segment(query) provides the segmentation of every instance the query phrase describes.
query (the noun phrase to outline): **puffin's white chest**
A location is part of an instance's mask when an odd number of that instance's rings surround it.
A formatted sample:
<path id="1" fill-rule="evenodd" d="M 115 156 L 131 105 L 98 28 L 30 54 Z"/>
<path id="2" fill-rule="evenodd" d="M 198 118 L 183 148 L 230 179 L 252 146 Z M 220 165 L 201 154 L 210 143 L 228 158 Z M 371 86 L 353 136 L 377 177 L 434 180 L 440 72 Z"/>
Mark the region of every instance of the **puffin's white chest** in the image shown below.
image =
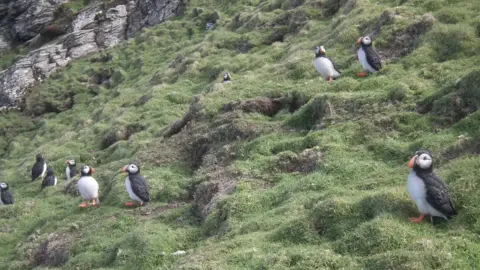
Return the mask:
<path id="1" fill-rule="evenodd" d="M 98 194 L 99 186 L 97 182 L 93 177 L 89 176 L 82 176 L 79 180 L 77 186 L 78 184 L 78 190 L 82 197 L 86 200 L 91 200 L 97 198 L 98 198 Z"/>
<path id="2" fill-rule="evenodd" d="M 373 73 L 377 71 L 376 70 L 370 66 L 367 60 L 366 54 L 362 47 L 360 48 L 357 53 L 358 58 L 362 66 L 364 71 L 368 71 Z"/>
<path id="3" fill-rule="evenodd" d="M 444 215 L 434 208 L 427 202 L 426 197 L 426 190 L 425 185 L 422 179 L 412 170 L 408 177 L 408 181 L 407 188 L 410 195 L 412 199 L 416 204 L 420 213 L 424 214 L 428 214 L 428 215 L 441 217 L 447 219 L 445 215 Z"/>
<path id="4" fill-rule="evenodd" d="M 2 196 L 0 191 L 0 205 L 4 205 L 3 201 L 2 200 Z"/>
<path id="5" fill-rule="evenodd" d="M 41 178 L 43 178 L 45 174 L 47 169 L 47 165 L 45 161 L 44 163 L 43 166 L 42 175 L 41 173 Z"/>
<path id="6" fill-rule="evenodd" d="M 133 191 L 130 179 L 128 178 L 130 177 L 126 177 L 125 183 L 126 189 L 131 199 L 136 201 L 144 203 L 143 202 L 143 200 L 138 197 Z"/>
<path id="7" fill-rule="evenodd" d="M 330 77 L 334 77 L 335 78 L 340 76 L 340 75 L 335 69 L 332 62 L 328 59 L 324 57 L 316 57 L 314 61 L 314 65 L 316 69 L 326 80 Z"/>
<path id="8" fill-rule="evenodd" d="M 66 178 L 69 182 L 70 180 L 70 169 L 68 165 L 66 168 L 66 172 L 65 170 L 66 174 Z"/>

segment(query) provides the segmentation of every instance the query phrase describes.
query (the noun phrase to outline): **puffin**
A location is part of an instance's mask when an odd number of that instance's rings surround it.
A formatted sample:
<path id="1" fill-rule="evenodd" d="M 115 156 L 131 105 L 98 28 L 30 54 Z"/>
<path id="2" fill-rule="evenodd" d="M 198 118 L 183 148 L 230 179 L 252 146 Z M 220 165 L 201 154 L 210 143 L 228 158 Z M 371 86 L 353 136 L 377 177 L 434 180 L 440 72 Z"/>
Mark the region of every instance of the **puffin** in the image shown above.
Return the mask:
<path id="1" fill-rule="evenodd" d="M 341 73 L 339 70 L 337 66 L 332 59 L 326 56 L 326 52 L 323 46 L 317 46 L 315 50 L 315 54 L 314 65 L 317 70 L 324 78 L 326 80 L 330 83 L 334 79 L 339 78 Z"/>
<path id="2" fill-rule="evenodd" d="M 1 182 L 0 185 L 0 205 L 3 205 L 14 204 L 14 199 L 12 194 L 9 190 L 9 187 L 7 183 L 3 182 Z"/>
<path id="3" fill-rule="evenodd" d="M 229 73 L 227 72 L 226 72 L 223 77 L 223 83 L 229 83 L 231 82 L 231 78 Z"/>
<path id="4" fill-rule="evenodd" d="M 69 181 L 77 174 L 76 164 L 75 160 L 71 159 L 69 160 L 67 160 L 66 163 L 68 166 L 66 168 L 66 180 Z"/>
<path id="5" fill-rule="evenodd" d="M 38 178 L 38 177 L 42 177 L 43 178 L 46 172 L 47 166 L 47 165 L 42 155 L 41 154 L 37 154 L 36 157 L 36 162 L 33 166 L 31 170 L 32 182 Z"/>
<path id="6" fill-rule="evenodd" d="M 357 43 L 361 46 L 357 53 L 357 56 L 363 68 L 363 72 L 357 74 L 357 76 L 363 77 L 367 76 L 367 72 L 375 73 L 382 68 L 381 58 L 377 52 L 373 47 L 371 38 L 369 36 L 366 36 L 358 38 Z"/>
<path id="7" fill-rule="evenodd" d="M 47 167 L 47 172 L 45 177 L 42 182 L 42 190 L 47 187 L 50 186 L 55 186 L 57 183 L 57 179 L 52 168 L 50 166 L 48 169 Z"/>
<path id="8" fill-rule="evenodd" d="M 89 167 L 88 165 L 84 165 L 81 171 L 81 176 L 77 184 L 78 190 L 80 194 L 85 201 L 78 206 L 81 208 L 85 208 L 89 206 L 89 201 L 91 201 L 91 206 L 96 206 L 100 204 L 98 196 L 99 187 L 98 183 L 91 175 L 95 172 L 94 168 Z"/>
<path id="9" fill-rule="evenodd" d="M 412 170 L 408 177 L 407 189 L 412 199 L 415 203 L 420 213 L 419 217 L 413 217 L 409 219 L 413 222 L 420 223 L 423 219 L 428 214 L 433 225 L 433 217 L 440 217 L 446 220 L 448 220 L 457 214 L 446 186 L 442 179 L 433 172 L 433 163 L 432 154 L 427 150 L 418 150 L 415 154 L 409 161 L 408 166 Z"/>
<path id="10" fill-rule="evenodd" d="M 122 173 L 123 172 L 129 173 L 125 180 L 125 186 L 129 196 L 133 201 L 127 202 L 123 204 L 126 206 L 131 207 L 136 205 L 141 206 L 147 204 L 150 200 L 150 189 L 144 177 L 140 175 L 140 167 L 136 164 L 128 164 L 121 169 Z"/>

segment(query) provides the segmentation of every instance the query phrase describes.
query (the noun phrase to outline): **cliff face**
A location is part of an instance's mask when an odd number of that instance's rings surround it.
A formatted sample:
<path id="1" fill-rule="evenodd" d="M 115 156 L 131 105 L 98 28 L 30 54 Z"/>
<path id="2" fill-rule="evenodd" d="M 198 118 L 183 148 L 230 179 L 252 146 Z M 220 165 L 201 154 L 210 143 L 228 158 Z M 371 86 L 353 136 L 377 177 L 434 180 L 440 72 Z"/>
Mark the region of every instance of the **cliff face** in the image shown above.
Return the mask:
<path id="1" fill-rule="evenodd" d="M 71 21 L 65 26 L 59 26 L 51 23 L 55 20 L 55 14 L 64 2 L 69 2 L 64 0 L 50 0 L 46 1 L 24 0 L 18 1 L 0 0 L 0 16 L 4 18 L 0 21 L 0 54 L 10 50 L 15 43 L 40 44 L 56 33 L 60 33 L 61 35 L 29 53 L 6 70 L 0 72 L 0 109 L 19 108 L 22 104 L 22 100 L 28 88 L 45 79 L 58 68 L 63 67 L 71 60 L 99 50 L 109 48 L 134 35 L 137 31 L 146 26 L 151 26 L 162 22 L 171 17 L 182 13 L 188 1 L 180 0 L 117 1 L 117 6 L 105 9 L 105 4 L 97 4 L 86 8 L 77 13 Z"/>

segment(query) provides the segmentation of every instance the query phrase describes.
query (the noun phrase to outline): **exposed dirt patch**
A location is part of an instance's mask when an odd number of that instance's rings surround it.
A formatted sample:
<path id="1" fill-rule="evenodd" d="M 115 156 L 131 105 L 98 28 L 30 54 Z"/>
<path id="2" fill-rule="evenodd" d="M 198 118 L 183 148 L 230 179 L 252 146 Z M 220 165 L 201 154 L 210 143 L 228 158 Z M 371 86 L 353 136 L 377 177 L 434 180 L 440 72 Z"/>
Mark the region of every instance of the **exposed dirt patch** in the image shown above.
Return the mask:
<path id="1" fill-rule="evenodd" d="M 454 85 L 447 86 L 438 92 L 417 103 L 417 112 L 423 114 L 428 113 L 432 113 L 436 115 L 445 117 L 448 122 L 453 123 L 457 122 L 480 108 L 480 68 L 479 70 L 475 70 L 465 76 Z"/>
<path id="2" fill-rule="evenodd" d="M 105 149 L 109 147 L 115 143 L 121 140 L 129 140 L 130 137 L 134 134 L 141 131 L 146 128 L 146 127 L 138 123 L 134 123 L 125 126 L 121 126 L 116 128 L 116 129 L 106 131 L 103 137 L 102 144 L 103 149 Z"/>
<path id="3" fill-rule="evenodd" d="M 243 101 L 232 102 L 227 104 L 223 106 L 222 110 L 225 112 L 234 111 L 232 110 L 238 109 L 243 111 L 247 113 L 251 113 L 254 112 L 263 114 L 271 117 L 275 115 L 278 111 L 282 109 L 283 105 L 281 99 L 273 99 L 264 97 L 262 98 L 245 100 Z"/>
<path id="4" fill-rule="evenodd" d="M 456 139 L 458 139 L 457 144 L 441 152 L 438 156 L 438 163 L 443 164 L 455 159 L 464 155 L 470 154 L 474 154 L 476 155 L 480 154 L 480 141 L 474 139 L 463 135 L 461 135 Z"/>
<path id="5" fill-rule="evenodd" d="M 327 18 L 328 17 L 335 15 L 343 6 L 349 2 L 348 0 L 327 0 L 325 4 L 324 5 L 324 14 Z M 355 5 L 355 3 L 352 4 Z"/>
<path id="6" fill-rule="evenodd" d="M 382 58 L 388 59 L 392 59 L 406 56 L 414 50 L 417 46 L 420 40 L 420 37 L 427 33 L 433 26 L 436 21 L 435 17 L 431 13 L 427 13 L 423 15 L 421 20 L 411 24 L 403 31 L 396 35 L 394 40 L 388 44 L 392 44 L 387 48 L 378 50 Z"/>
<path id="7" fill-rule="evenodd" d="M 79 179 L 77 176 L 70 181 L 66 182 L 63 187 L 62 191 L 66 194 L 76 197 L 80 195 L 78 191 L 78 189 L 77 184 Z"/>
<path id="8" fill-rule="evenodd" d="M 56 267 L 62 265 L 68 261 L 70 250 L 72 246 L 72 239 L 67 235 L 53 233 L 48 236 L 47 240 L 46 240 L 39 245 L 34 255 L 33 262 L 32 260 L 33 265 L 42 265 L 52 267 Z"/>
<path id="9" fill-rule="evenodd" d="M 186 205 L 186 202 L 173 202 L 165 206 L 162 206 L 153 208 L 145 207 L 139 208 L 136 212 L 140 218 L 145 220 L 152 219 L 161 215 L 167 212 L 172 209 L 176 209 Z"/>
<path id="10" fill-rule="evenodd" d="M 108 69 L 103 69 L 93 75 L 90 80 L 90 83 L 98 85 L 106 85 L 108 84 L 110 79 L 112 76 L 112 71 Z"/>
<path id="11" fill-rule="evenodd" d="M 147 103 L 152 97 L 151 95 L 145 95 L 141 96 L 135 103 L 134 106 L 141 106 Z"/>
<path id="12" fill-rule="evenodd" d="M 224 105 L 220 110 L 222 112 L 230 112 L 236 110 L 240 110 L 247 113 L 260 113 L 265 115 L 271 117 L 275 116 L 280 110 L 284 109 L 288 109 L 291 114 L 308 102 L 308 98 L 299 95 L 295 93 L 291 93 L 284 96 L 274 98 L 268 97 L 263 97 L 233 102 Z"/>
<path id="13" fill-rule="evenodd" d="M 194 119 L 199 117 L 200 116 L 200 112 L 202 108 L 200 102 L 199 104 L 200 98 L 199 96 L 195 96 L 193 101 L 189 108 L 189 109 L 182 118 L 172 123 L 168 130 L 164 133 L 163 137 L 168 138 L 180 132 L 188 123 Z"/>
<path id="14" fill-rule="evenodd" d="M 219 201 L 225 196 L 232 193 L 236 186 L 236 182 L 233 178 L 229 177 L 223 177 L 226 175 L 222 173 L 217 176 L 223 176 L 217 179 L 202 183 L 198 185 L 194 194 L 193 208 L 197 215 L 203 219 L 209 215 L 216 207 Z"/>
<path id="15" fill-rule="evenodd" d="M 278 161 L 278 165 L 281 171 L 290 173 L 295 172 L 308 173 L 313 171 L 317 168 L 323 157 L 323 153 L 320 151 L 319 147 L 313 147 L 315 148 L 306 149 L 298 155 L 290 151 L 286 152 L 280 153 Z"/>

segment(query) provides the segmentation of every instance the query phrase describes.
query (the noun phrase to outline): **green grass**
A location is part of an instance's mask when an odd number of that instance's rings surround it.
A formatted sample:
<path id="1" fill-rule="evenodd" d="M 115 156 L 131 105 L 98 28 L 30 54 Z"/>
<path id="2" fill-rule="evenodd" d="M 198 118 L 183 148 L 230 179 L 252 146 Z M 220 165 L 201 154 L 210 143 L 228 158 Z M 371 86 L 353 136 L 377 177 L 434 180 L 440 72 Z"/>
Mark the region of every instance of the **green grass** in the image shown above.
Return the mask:
<path id="1" fill-rule="evenodd" d="M 53 269 L 235 269 L 474 269 L 480 266 L 478 176 L 480 172 L 478 79 L 480 59 L 478 7 L 473 1 L 425 1 L 363 0 L 348 8 L 335 5 L 339 1 L 248 1 L 192 0 L 185 15 L 148 29 L 116 48 L 75 61 L 34 89 L 27 99 L 25 113 L 11 112 L 0 117 L 0 180 L 8 182 L 15 196 L 16 205 L 0 207 L 0 245 L 2 249 L 2 266 L 6 269 L 47 269 L 48 265 L 37 265 L 35 253 L 52 232 L 72 242 L 68 262 Z M 409 157 L 420 148 L 429 148 L 434 154 L 436 172 L 449 184 L 458 215 L 453 220 L 433 226 L 428 222 L 412 225 L 407 218 L 419 214 L 406 189 Z M 362 69 L 355 56 L 355 42 L 358 37 L 379 26 L 378 19 L 384 10 L 394 12 L 396 17 L 379 33 L 377 48 L 386 50 L 389 42 L 428 11 L 438 18 L 430 31 L 419 38 L 414 50 L 406 56 L 389 62 L 383 70 L 366 78 L 357 78 L 354 74 Z M 100 185 L 101 207 L 79 211 L 80 198 L 63 193 L 65 159 L 74 158 L 79 165 L 88 164 L 96 169 L 95 177 Z M 121 204 L 129 198 L 118 170 L 129 162 L 139 162 L 152 188 L 152 203 L 141 209 L 125 209 Z M 283 97 L 288 101 L 273 118 L 257 112 L 222 112 L 225 104 L 240 100 Z M 342 77 L 328 85 L 313 68 L 313 47 L 324 44 L 327 52 L 341 67 Z M 40 191 L 40 180 L 30 184 L 29 173 L 37 152 L 42 152 L 60 180 L 59 186 Z M 322 156 L 315 171 L 286 173 L 280 164 L 300 158 L 305 149 L 321 150 Z M 208 191 L 195 193 L 195 189 L 219 182 L 220 190 L 236 187 L 229 193 L 216 198 L 209 211 L 203 212 L 194 206 Z M 198 98 L 199 111 L 181 132 L 168 138 L 162 137 L 170 125 L 188 112 L 195 94 Z M 234 82 L 225 85 L 220 83 L 223 72 L 230 72 Z M 204 32 L 205 22 L 219 18 L 213 31 Z M 10 65 L 12 56 L 6 55 L 0 59 L 0 67 Z M 74 1 L 68 7 L 76 10 L 85 5 L 84 1 Z M 186 250 L 184 257 L 170 255 L 177 250 Z M 297 97 L 304 101 L 289 112 Z M 106 83 L 96 84 L 102 75 Z M 73 100 L 72 109 L 64 107 Z"/>

